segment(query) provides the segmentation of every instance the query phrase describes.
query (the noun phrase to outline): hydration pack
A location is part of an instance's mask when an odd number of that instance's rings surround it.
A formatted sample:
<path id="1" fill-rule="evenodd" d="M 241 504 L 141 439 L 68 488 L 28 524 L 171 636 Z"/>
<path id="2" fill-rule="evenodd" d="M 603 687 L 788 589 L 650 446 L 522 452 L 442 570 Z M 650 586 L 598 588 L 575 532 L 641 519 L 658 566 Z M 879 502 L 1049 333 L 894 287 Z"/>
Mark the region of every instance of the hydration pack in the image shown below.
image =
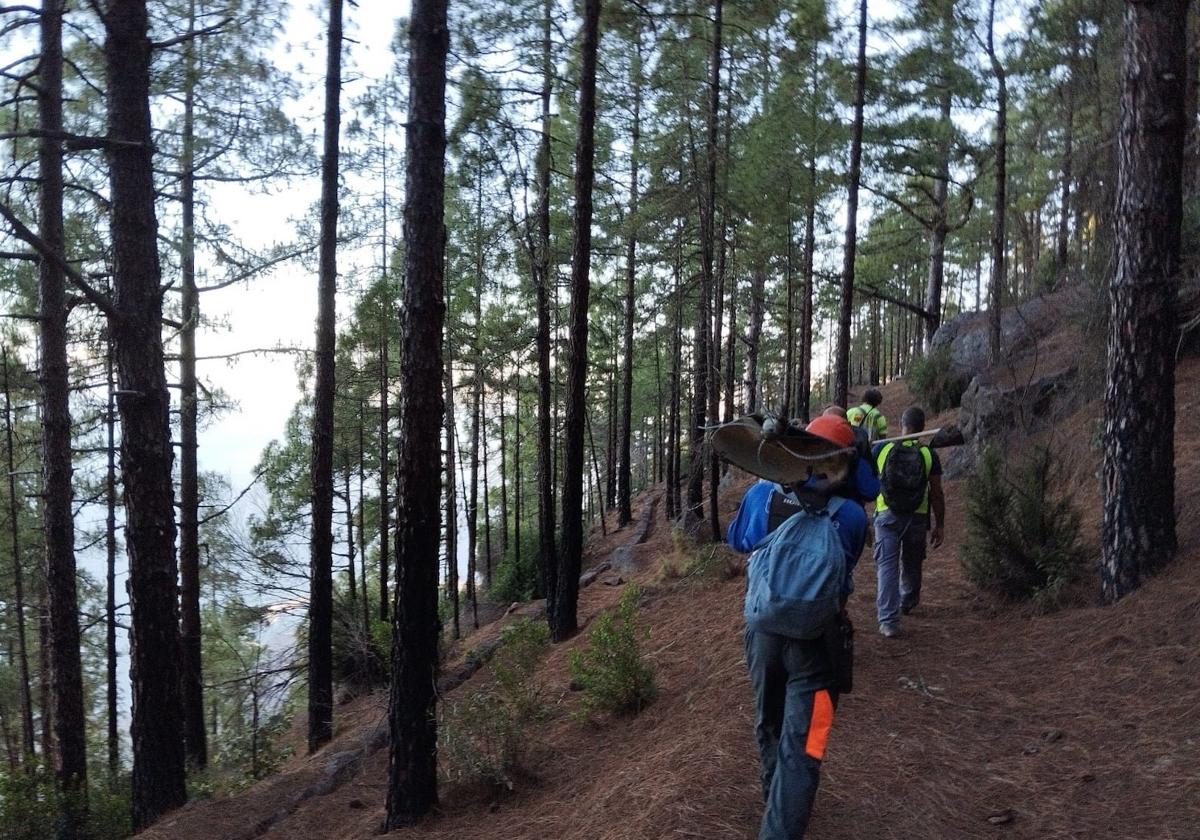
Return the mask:
<path id="1" fill-rule="evenodd" d="M 928 480 L 926 464 L 926 455 L 922 447 L 897 444 L 891 444 L 884 454 L 883 465 L 880 475 L 882 494 L 888 508 L 901 515 L 915 514 L 925 499 Z"/>
<path id="2" fill-rule="evenodd" d="M 748 566 L 748 584 L 743 616 L 748 629 L 799 639 L 820 639 L 840 611 L 846 592 L 846 563 L 844 549 L 833 517 L 846 499 L 833 497 L 822 507 L 800 502 L 795 503 L 796 511 L 763 539 L 750 556 Z M 786 497 L 777 492 L 773 496 Z"/>

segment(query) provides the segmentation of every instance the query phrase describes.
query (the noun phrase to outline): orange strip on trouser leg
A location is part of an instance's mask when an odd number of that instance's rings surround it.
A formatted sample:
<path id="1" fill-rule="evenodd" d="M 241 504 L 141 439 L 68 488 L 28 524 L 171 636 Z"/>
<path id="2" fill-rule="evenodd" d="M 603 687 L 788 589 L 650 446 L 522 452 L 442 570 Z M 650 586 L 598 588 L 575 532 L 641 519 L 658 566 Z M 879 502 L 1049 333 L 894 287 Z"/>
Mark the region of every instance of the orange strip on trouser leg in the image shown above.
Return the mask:
<path id="1" fill-rule="evenodd" d="M 813 710 L 806 743 L 806 754 L 811 758 L 818 761 L 823 760 L 829 735 L 834 720 L 834 707 L 829 692 L 825 690 L 820 690 L 815 693 L 813 701 Z"/>

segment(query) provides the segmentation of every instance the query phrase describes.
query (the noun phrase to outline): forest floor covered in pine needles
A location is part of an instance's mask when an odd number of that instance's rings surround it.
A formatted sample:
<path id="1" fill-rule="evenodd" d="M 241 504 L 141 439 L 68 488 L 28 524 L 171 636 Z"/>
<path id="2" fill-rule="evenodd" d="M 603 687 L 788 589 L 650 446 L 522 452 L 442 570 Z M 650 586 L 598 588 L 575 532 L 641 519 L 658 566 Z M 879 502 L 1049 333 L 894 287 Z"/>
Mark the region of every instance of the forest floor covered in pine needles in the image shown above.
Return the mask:
<path id="1" fill-rule="evenodd" d="M 830 840 L 893 838 L 1195 838 L 1200 829 L 1200 527 L 1193 501 L 1200 489 L 1200 362 L 1188 358 L 1179 367 L 1177 452 L 1181 558 L 1165 572 L 1115 607 L 1081 606 L 1043 616 L 982 596 L 963 581 L 956 553 L 963 529 L 960 484 L 949 483 L 948 542 L 929 556 L 922 605 L 904 621 L 904 637 L 887 641 L 874 632 L 874 566 L 867 551 L 858 567 L 851 611 L 857 626 L 856 686 L 838 710 L 809 837 Z M 540 667 L 552 711 L 535 732 L 511 793 L 443 785 L 441 813 L 421 826 L 388 835 L 399 838 L 500 838 L 504 840 L 686 838 L 755 838 L 761 808 L 750 694 L 741 644 L 743 578 L 714 574 L 699 580 L 678 576 L 679 548 L 659 510 L 649 540 L 635 550 L 641 570 L 623 575 L 645 586 L 641 615 L 651 634 L 644 648 L 656 666 L 659 697 L 637 717 L 588 723 L 575 714 L 580 698 L 569 690 L 567 655 L 586 641 L 587 627 L 576 639 L 552 649 Z M 381 825 L 387 774 L 387 748 L 372 752 L 345 784 L 296 804 L 294 794 L 318 777 L 329 758 L 381 723 L 386 698 L 380 694 L 337 709 L 339 737 L 315 758 L 294 758 L 283 772 L 236 798 L 192 805 L 142 835 L 153 840 L 222 840 L 258 836 L 276 840 L 367 840 Z M 1061 444 L 1060 455 L 1075 466 L 1077 497 L 1092 541 L 1099 525 L 1095 472 L 1100 455 L 1079 434 Z M 580 615 L 584 623 L 614 605 L 623 587 L 611 571 L 581 594 Z M 722 519 L 727 523 L 751 478 L 739 475 L 723 492 Z M 589 556 L 596 563 L 620 544 L 630 529 L 590 541 Z M 885 391 L 888 413 L 897 417 L 908 400 L 900 382 Z M 459 649 L 471 648 L 497 629 L 486 627 Z M 1095 401 L 1079 413 L 1084 420 L 1099 413 Z"/>

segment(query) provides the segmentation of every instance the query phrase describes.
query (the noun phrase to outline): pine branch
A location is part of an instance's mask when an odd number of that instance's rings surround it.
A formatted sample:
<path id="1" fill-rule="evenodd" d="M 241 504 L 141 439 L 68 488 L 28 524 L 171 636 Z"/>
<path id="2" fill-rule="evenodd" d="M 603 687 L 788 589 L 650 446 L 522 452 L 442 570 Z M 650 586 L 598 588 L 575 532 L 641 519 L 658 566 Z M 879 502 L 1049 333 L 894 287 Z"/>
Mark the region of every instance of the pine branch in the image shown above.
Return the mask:
<path id="1" fill-rule="evenodd" d="M 43 259 L 47 259 L 54 263 L 91 303 L 103 313 L 111 318 L 118 318 L 118 312 L 110 299 L 90 285 L 79 272 L 74 269 L 58 254 L 24 224 L 6 204 L 0 202 L 0 216 L 6 220 L 17 237 L 32 247 Z"/>

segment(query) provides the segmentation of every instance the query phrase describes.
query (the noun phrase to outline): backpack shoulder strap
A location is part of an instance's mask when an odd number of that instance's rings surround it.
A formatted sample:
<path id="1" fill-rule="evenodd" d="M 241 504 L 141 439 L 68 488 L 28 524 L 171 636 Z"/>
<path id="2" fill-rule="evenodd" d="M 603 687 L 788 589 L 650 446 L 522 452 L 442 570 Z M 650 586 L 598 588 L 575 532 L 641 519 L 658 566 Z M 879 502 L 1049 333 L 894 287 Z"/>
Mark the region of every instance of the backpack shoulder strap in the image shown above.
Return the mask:
<path id="1" fill-rule="evenodd" d="M 919 448 L 923 458 L 925 472 L 927 477 L 931 474 L 932 468 L 932 453 L 929 447 L 924 445 Z"/>
<path id="2" fill-rule="evenodd" d="M 877 471 L 882 473 L 888 457 L 895 446 L 895 442 L 891 442 L 884 445 L 879 454 L 877 460 Z"/>

